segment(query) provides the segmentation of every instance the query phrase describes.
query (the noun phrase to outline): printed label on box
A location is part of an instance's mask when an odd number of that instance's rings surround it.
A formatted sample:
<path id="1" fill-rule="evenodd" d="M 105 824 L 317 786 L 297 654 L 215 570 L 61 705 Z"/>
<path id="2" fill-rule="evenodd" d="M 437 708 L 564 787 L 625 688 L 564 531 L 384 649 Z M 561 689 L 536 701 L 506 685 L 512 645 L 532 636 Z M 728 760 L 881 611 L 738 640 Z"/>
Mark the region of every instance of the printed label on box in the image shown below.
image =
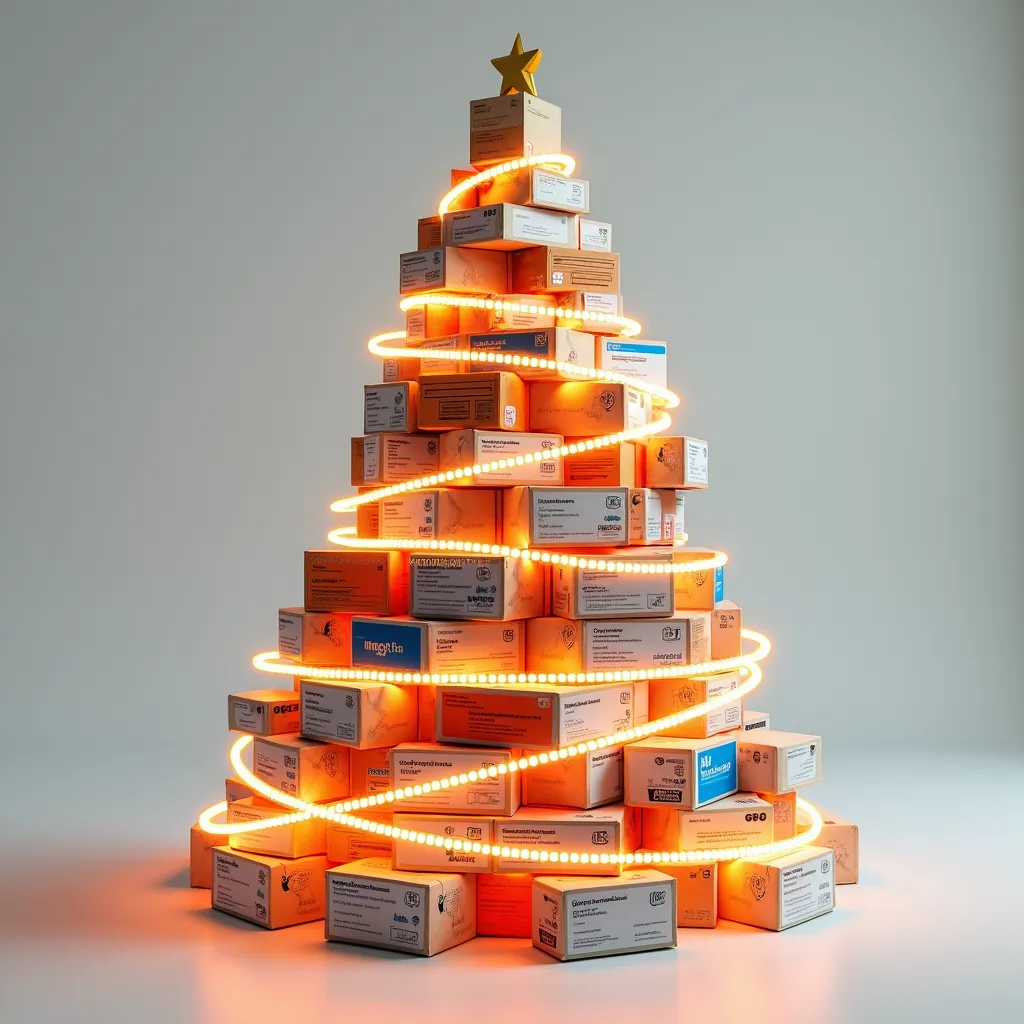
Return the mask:
<path id="1" fill-rule="evenodd" d="M 706 442 L 687 438 L 686 443 L 687 473 L 687 479 L 693 483 L 707 485 L 709 480 L 708 471 L 708 448 Z"/>
<path id="2" fill-rule="evenodd" d="M 533 202 L 538 205 L 556 205 L 560 207 L 568 207 L 579 212 L 587 212 L 587 193 L 586 182 L 537 170 L 533 171 Z"/>
<path id="3" fill-rule="evenodd" d="M 327 876 L 329 885 L 328 932 L 331 937 L 406 949 L 419 953 L 425 952 L 426 933 L 429 911 L 427 907 L 428 891 L 426 886 L 413 886 L 377 878 L 366 878 L 329 872 Z"/>
<path id="4" fill-rule="evenodd" d="M 786 787 L 792 787 L 817 778 L 817 745 L 812 743 L 789 748 L 786 752 Z"/>
<path id="5" fill-rule="evenodd" d="M 270 869 L 265 865 L 250 859 L 237 857 L 214 850 L 214 871 L 212 901 L 213 906 L 253 921 L 269 923 L 269 900 L 267 894 Z"/>
<path id="6" fill-rule="evenodd" d="M 591 955 L 602 950 L 628 948 L 632 945 L 672 944 L 675 934 L 675 921 L 670 919 L 673 909 L 670 891 L 671 882 L 667 879 L 663 884 L 622 886 L 614 889 L 603 889 L 590 893 L 573 893 L 567 900 L 567 952 L 570 956 Z"/>
<path id="7" fill-rule="evenodd" d="M 535 544 L 552 543 L 596 542 L 621 543 L 627 539 L 628 519 L 625 489 L 591 491 L 581 489 L 577 491 L 534 491 L 532 497 L 532 539 Z"/>
<path id="8" fill-rule="evenodd" d="M 780 922 L 783 928 L 832 909 L 835 891 L 832 884 L 833 855 L 830 850 L 826 856 L 806 860 L 802 863 L 780 868 L 781 905 Z"/>

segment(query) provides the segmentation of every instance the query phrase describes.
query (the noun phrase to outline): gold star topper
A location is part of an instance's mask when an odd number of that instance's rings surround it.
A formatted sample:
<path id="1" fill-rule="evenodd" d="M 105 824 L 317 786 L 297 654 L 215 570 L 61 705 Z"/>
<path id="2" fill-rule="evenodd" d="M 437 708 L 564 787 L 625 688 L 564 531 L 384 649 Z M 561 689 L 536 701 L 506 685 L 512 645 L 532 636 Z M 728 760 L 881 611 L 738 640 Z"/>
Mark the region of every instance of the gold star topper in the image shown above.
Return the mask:
<path id="1" fill-rule="evenodd" d="M 529 93 L 536 96 L 537 92 L 533 77 L 542 59 L 542 50 L 536 49 L 523 52 L 521 36 L 518 32 L 513 47 L 508 55 L 492 59 L 491 63 L 502 76 L 502 81 L 499 95 L 503 96 L 512 93 Z"/>

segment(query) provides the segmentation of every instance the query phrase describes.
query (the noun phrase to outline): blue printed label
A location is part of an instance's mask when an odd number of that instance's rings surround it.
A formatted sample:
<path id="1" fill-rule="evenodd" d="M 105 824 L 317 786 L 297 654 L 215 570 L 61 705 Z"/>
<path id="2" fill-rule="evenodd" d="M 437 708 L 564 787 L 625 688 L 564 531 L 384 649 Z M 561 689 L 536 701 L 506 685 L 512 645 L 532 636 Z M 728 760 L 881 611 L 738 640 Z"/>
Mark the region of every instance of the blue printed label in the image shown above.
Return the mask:
<path id="1" fill-rule="evenodd" d="M 611 342 L 609 341 L 605 343 L 606 350 L 611 353 L 634 353 L 667 356 L 667 345 L 663 344 L 620 342 Z"/>
<path id="2" fill-rule="evenodd" d="M 738 789 L 736 741 L 732 740 L 713 747 L 696 752 L 697 766 L 695 781 L 695 797 L 693 805 L 697 807 L 719 798 L 735 793 Z"/>
<path id="3" fill-rule="evenodd" d="M 378 620 L 352 621 L 352 663 L 353 667 L 399 669 L 421 671 L 424 664 L 425 630 L 420 624 L 412 622 L 398 622 L 391 620 L 382 619 Z"/>
<path id="4" fill-rule="evenodd" d="M 715 569 L 715 574 L 714 578 L 715 584 L 715 595 L 714 599 L 716 603 L 724 600 L 724 566 L 720 566 Z"/>
<path id="5" fill-rule="evenodd" d="M 470 349 L 499 351 L 508 354 L 514 354 L 547 358 L 553 358 L 554 331 L 550 329 L 532 331 L 514 331 L 471 335 L 469 341 Z"/>

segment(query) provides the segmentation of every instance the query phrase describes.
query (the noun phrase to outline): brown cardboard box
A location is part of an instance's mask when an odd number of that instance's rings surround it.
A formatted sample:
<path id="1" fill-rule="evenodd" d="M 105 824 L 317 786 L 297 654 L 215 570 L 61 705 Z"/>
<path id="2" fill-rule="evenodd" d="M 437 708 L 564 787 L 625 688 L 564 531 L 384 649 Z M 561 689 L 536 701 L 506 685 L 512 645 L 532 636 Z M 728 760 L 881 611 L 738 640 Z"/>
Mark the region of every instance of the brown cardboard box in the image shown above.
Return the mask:
<path id="1" fill-rule="evenodd" d="M 741 675 L 737 672 L 678 678 L 651 679 L 649 686 L 649 712 L 652 720 L 657 720 L 721 697 L 739 688 Z M 742 716 L 741 700 L 736 700 L 689 721 L 660 731 L 659 735 L 683 738 L 706 738 L 739 728 Z"/>
<path id="2" fill-rule="evenodd" d="M 397 433 L 381 433 L 351 438 L 351 482 L 354 486 L 385 485 L 416 479 L 438 472 L 438 445 L 435 437 L 424 435 Z"/>
<path id="3" fill-rule="evenodd" d="M 557 451 L 564 441 L 559 434 L 539 434 L 466 429 L 450 431 L 440 434 L 440 471 L 452 471 L 467 466 L 490 464 L 505 460 L 506 466 L 449 482 L 449 486 L 504 487 L 521 484 L 542 484 L 561 485 L 563 460 L 555 458 L 537 458 L 517 464 L 515 459 L 545 451 Z"/>
<path id="4" fill-rule="evenodd" d="M 383 857 L 391 860 L 394 845 L 391 837 L 382 833 L 368 831 L 336 822 L 329 822 L 326 830 L 327 860 L 331 865 L 344 864 L 372 857 Z M 355 812 L 359 817 L 380 823 L 382 825 L 391 825 L 394 817 L 393 812 L 372 810 L 362 810 Z"/>
<path id="5" fill-rule="evenodd" d="M 449 246 L 441 246 L 401 254 L 399 292 L 404 295 L 420 292 L 449 292 L 487 295 L 509 291 L 509 274 L 508 257 L 505 252 L 485 249 Z M 607 259 L 605 254 L 597 254 Z"/>
<path id="6" fill-rule="evenodd" d="M 587 251 L 575 249 L 542 246 L 520 250 L 512 254 L 511 291 L 527 293 L 570 291 L 585 291 L 618 293 L 620 288 L 619 265 L 619 254 Z"/>
<path id="7" fill-rule="evenodd" d="M 404 687 L 386 683 L 351 680 L 343 685 L 304 679 L 300 681 L 300 698 L 302 702 L 302 736 L 363 748 L 389 747 L 399 743 L 414 740 L 418 731 L 418 699 L 415 686 Z"/>
<path id="8" fill-rule="evenodd" d="M 792 838 L 797 834 L 797 797 L 795 791 L 784 794 L 777 794 L 762 792 L 755 794 L 767 802 L 772 804 L 774 820 L 774 841 Z"/>
<path id="9" fill-rule="evenodd" d="M 439 215 L 435 215 L 419 219 L 417 223 L 417 250 L 423 250 L 442 246 L 442 219 Z"/>
<path id="10" fill-rule="evenodd" d="M 815 841 L 815 845 L 832 849 L 835 856 L 835 884 L 854 884 L 858 882 L 859 874 L 859 830 L 858 826 L 828 811 L 818 809 L 824 821 L 823 830 Z"/>
<path id="11" fill-rule="evenodd" d="M 436 689 L 434 685 L 420 685 L 418 694 L 419 720 L 417 739 L 420 742 L 436 742 L 437 735 L 436 730 Z"/>
<path id="12" fill-rule="evenodd" d="M 779 931 L 834 910 L 834 855 L 831 849 L 810 846 L 774 859 L 743 859 L 719 864 L 719 918 L 771 930 Z"/>
<path id="13" fill-rule="evenodd" d="M 631 385 L 602 382 L 536 382 L 529 382 L 529 430 L 543 432 L 559 432 L 565 436 L 593 438 L 650 423 L 653 408 L 650 396 Z"/>
<path id="14" fill-rule="evenodd" d="M 448 347 L 457 348 L 460 331 L 460 307 L 454 305 L 432 304 L 410 307 L 406 312 L 406 346 L 417 346 L 428 342 L 427 347 L 435 348 Z M 459 361 L 434 360 L 442 365 L 427 369 L 422 366 L 412 368 L 411 379 L 434 372 L 451 373 L 460 369 Z M 448 342 L 446 346 L 441 345 L 441 341 Z"/>
<path id="15" fill-rule="evenodd" d="M 253 749 L 253 770 L 255 775 L 269 785 L 303 801 L 315 803 L 346 798 L 351 792 L 350 760 L 348 749 L 335 744 L 321 742 L 291 735 L 275 737 L 256 737 Z"/>
<path id="16" fill-rule="evenodd" d="M 264 800 L 257 793 L 255 789 L 239 778 L 233 776 L 225 778 L 225 801 L 229 803 L 247 798 L 253 798 L 258 802 Z M 217 842 L 212 845 L 218 845 Z"/>
<path id="17" fill-rule="evenodd" d="M 212 888 L 212 850 L 223 842 L 224 836 L 205 832 L 197 823 L 190 830 L 190 887 L 195 888 L 201 888 L 208 889 Z"/>
<path id="18" fill-rule="evenodd" d="M 517 748 L 472 747 L 417 742 L 399 744 L 391 750 L 391 778 L 394 788 L 424 785 L 498 765 L 505 764 L 521 753 Z M 521 803 L 521 772 L 506 772 L 493 777 L 479 778 L 454 788 L 442 788 L 398 801 L 395 805 L 400 811 L 412 813 L 512 815 Z"/>
<path id="19" fill-rule="evenodd" d="M 437 871 L 455 871 L 469 873 L 486 873 L 491 871 L 491 855 L 465 848 L 459 849 L 447 848 L 443 845 L 428 845 L 398 836 L 394 838 L 392 865 L 396 870 L 432 872 Z M 399 811 L 394 814 L 394 827 L 408 832 L 442 836 L 465 843 L 491 844 L 493 838 L 494 818 L 489 816 L 470 815 L 406 813 Z"/>
<path id="20" fill-rule="evenodd" d="M 655 736 L 626 745 L 624 752 L 625 798 L 630 807 L 672 807 L 679 809 L 694 810 L 737 791 L 736 756 L 737 734 L 725 734 L 709 739 L 690 739 Z"/>
<path id="21" fill-rule="evenodd" d="M 585 214 L 589 212 L 590 189 L 588 180 L 570 177 L 539 166 L 514 169 L 498 175 L 478 187 L 481 204 L 509 203 L 566 212 L 570 214 Z"/>
<path id="22" fill-rule="evenodd" d="M 646 466 L 648 486 L 683 489 L 708 489 L 708 445 L 706 441 L 695 438 L 678 436 L 674 437 L 657 436 L 651 439 L 646 446 Z"/>
<path id="23" fill-rule="evenodd" d="M 310 818 L 287 824 L 270 826 L 231 834 L 228 838 L 228 844 L 231 850 L 259 853 L 266 856 L 293 859 L 322 854 L 326 852 L 326 839 L 325 822 L 323 818 Z M 227 805 L 227 818 L 229 823 L 256 821 L 276 818 L 289 813 L 287 809 L 256 802 L 250 797 Z"/>
<path id="24" fill-rule="evenodd" d="M 740 792 L 712 802 L 697 810 L 645 807 L 642 811 L 643 845 L 652 850 L 673 852 L 724 849 L 769 844 L 773 841 L 773 809 L 771 804 L 751 793 Z"/>
<path id="25" fill-rule="evenodd" d="M 644 454 L 641 446 L 634 442 L 626 441 L 618 444 L 589 449 L 583 448 L 575 453 L 563 457 L 562 461 L 565 486 L 582 487 L 643 487 L 643 462 Z M 572 444 L 576 439 L 569 439 L 567 443 Z M 583 446 L 584 438 L 578 441 Z"/>
<path id="26" fill-rule="evenodd" d="M 504 203 L 497 203 L 470 210 L 448 214 L 444 219 L 444 244 L 511 251 L 539 245 L 552 245 L 562 247 L 579 246 L 579 218 L 573 214 Z"/>
<path id="27" fill-rule="evenodd" d="M 533 876 L 525 873 L 486 873 L 477 875 L 477 936 L 520 938 L 530 938 L 532 931 L 532 894 Z"/>
<path id="28" fill-rule="evenodd" d="M 742 652 L 742 611 L 733 601 L 721 601 L 716 603 L 711 615 L 711 659 L 720 660 L 741 656 Z"/>
<path id="29" fill-rule="evenodd" d="M 228 722 L 229 730 L 248 733 L 259 736 L 294 732 L 298 730 L 299 711 L 297 699 L 293 691 L 280 689 L 264 689 L 228 694 Z"/>
<path id="30" fill-rule="evenodd" d="M 553 327 L 541 330 L 519 331 L 502 331 L 468 335 L 469 351 L 500 360 L 509 357 L 519 361 L 508 367 L 521 378 L 531 380 L 578 380 L 579 374 L 573 371 L 529 365 L 531 360 L 544 359 L 565 363 L 575 367 L 594 369 L 595 338 L 593 334 Z M 472 361 L 469 365 L 471 371 L 480 372 L 493 371 L 494 361 Z"/>
<path id="31" fill-rule="evenodd" d="M 677 943 L 677 881 L 670 876 L 654 869 L 633 869 L 613 880 L 544 877 L 535 879 L 533 894 L 534 946 L 561 961 L 565 961 L 675 947 Z"/>
<path id="32" fill-rule="evenodd" d="M 304 606 L 307 611 L 334 611 L 360 614 L 399 615 L 408 613 L 409 591 L 409 575 L 408 558 L 402 551 L 366 551 L 312 550 L 305 552 Z"/>
<path id="33" fill-rule="evenodd" d="M 677 884 L 677 927 L 716 928 L 718 917 L 718 864 L 692 864 L 688 865 L 659 862 L 658 870 L 674 878 Z"/>
<path id="34" fill-rule="evenodd" d="M 821 781 L 822 771 L 822 744 L 820 736 L 770 730 L 738 734 L 738 767 L 740 788 L 757 792 L 784 793 Z"/>
<path id="35" fill-rule="evenodd" d="M 380 537 L 387 539 L 456 540 L 491 544 L 497 543 L 500 535 L 501 493 L 498 489 L 471 488 L 467 489 L 440 488 L 427 490 L 418 490 L 380 500 Z"/>
<path id="36" fill-rule="evenodd" d="M 378 500 L 364 503 L 356 507 L 356 522 L 357 534 L 360 538 L 369 539 L 376 539 L 380 537 L 380 504 Z M 378 488 L 358 488 L 359 493 L 364 493 Z"/>
<path id="37" fill-rule="evenodd" d="M 409 556 L 411 591 L 411 614 L 417 617 L 474 620 L 499 620 L 524 619 L 543 614 L 549 591 L 549 578 L 547 567 L 538 562 L 497 555 L 493 556 L 452 554 L 417 554 Z"/>
<path id="38" fill-rule="evenodd" d="M 278 631 L 278 647 L 279 657 L 286 660 L 292 660 L 307 666 L 348 667 L 351 663 L 351 615 L 331 612 L 308 612 L 301 608 L 283 608 L 279 610 Z M 297 731 L 296 727 L 278 731 Z M 377 508 L 375 504 L 361 508 Z M 360 536 L 372 535 L 361 531 Z"/>
<path id="39" fill-rule="evenodd" d="M 381 858 L 369 858 L 330 868 L 326 873 L 327 899 L 325 939 L 430 956 L 476 937 L 475 875 L 433 872 L 422 874 L 394 870 L 388 861 Z"/>
<path id="40" fill-rule="evenodd" d="M 623 801 L 623 751 L 621 745 L 599 748 L 577 756 L 533 766 L 517 774 L 522 777 L 523 801 L 527 806 L 564 807 L 583 810 Z"/>
<path id="41" fill-rule="evenodd" d="M 391 383 L 364 385 L 363 418 L 364 435 L 387 432 L 410 433 L 415 429 L 418 394 L 418 385 L 416 381 L 403 381 Z"/>
<path id="42" fill-rule="evenodd" d="M 470 163 L 479 170 L 504 161 L 561 152 L 561 111 L 558 106 L 529 94 L 515 93 L 509 95 L 473 100 L 470 106 Z"/>
<path id="43" fill-rule="evenodd" d="M 472 209 L 478 205 L 478 191 L 475 187 L 464 192 L 449 204 L 449 211 Z M 450 169 L 450 189 L 478 173 L 478 169 L 468 168 Z"/>
<path id="44" fill-rule="evenodd" d="M 560 326 L 553 311 L 556 305 L 554 296 L 539 294 L 527 295 L 507 294 L 486 304 L 485 299 L 480 306 L 459 306 L 459 331 L 464 334 L 478 334 L 509 330 L 543 330 Z"/>
<path id="45" fill-rule="evenodd" d="M 498 371 L 469 374 L 452 374 L 420 378 L 419 430 L 448 430 L 460 429 L 505 430 L 522 432 L 527 430 L 527 396 L 525 383 L 513 373 Z"/>
<path id="46" fill-rule="evenodd" d="M 325 911 L 325 884 L 326 856 L 319 855 L 290 860 L 244 852 L 221 846 L 213 851 L 213 883 L 211 903 L 213 908 L 247 920 L 269 930 L 323 919 Z"/>
<path id="47" fill-rule="evenodd" d="M 390 762 L 390 748 L 371 748 L 367 749 L 349 748 L 351 785 L 351 797 L 359 797 L 373 795 L 386 791 L 391 788 Z M 430 687 L 418 687 L 421 691 Z"/>

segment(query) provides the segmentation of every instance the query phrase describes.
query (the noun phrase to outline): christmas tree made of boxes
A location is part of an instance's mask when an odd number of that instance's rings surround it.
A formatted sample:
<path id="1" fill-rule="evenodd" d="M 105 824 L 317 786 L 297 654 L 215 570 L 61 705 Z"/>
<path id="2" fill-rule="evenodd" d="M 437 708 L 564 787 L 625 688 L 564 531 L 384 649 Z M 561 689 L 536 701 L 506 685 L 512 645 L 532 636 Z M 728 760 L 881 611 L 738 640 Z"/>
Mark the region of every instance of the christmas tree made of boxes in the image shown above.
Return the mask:
<path id="1" fill-rule="evenodd" d="M 611 225 L 590 218 L 590 187 L 561 149 L 561 110 L 536 96 L 533 79 L 541 51 L 523 51 L 518 35 L 511 53 L 492 62 L 503 77 L 499 96 L 470 103 L 470 170 L 456 170 L 436 215 L 419 221 L 417 249 L 400 256 L 400 289 L 407 330 L 371 338 L 369 349 L 383 359 L 383 380 L 364 387 L 364 431 L 351 445 L 353 495 L 331 506 L 356 521 L 329 534 L 331 548 L 304 552 L 304 606 L 279 613 L 279 651 L 255 657 L 254 666 L 294 685 L 229 695 L 232 775 L 224 801 L 206 810 L 191 833 L 192 885 L 211 888 L 212 907 L 269 928 L 323 920 L 327 940 L 430 955 L 477 937 L 517 937 L 562 960 L 676 946 L 680 927 L 714 928 L 719 918 L 779 931 L 832 910 L 836 883 L 857 880 L 857 827 L 821 814 L 796 793 L 821 778 L 821 738 L 769 729 L 768 715 L 745 709 L 769 641 L 741 625 L 741 609 L 723 598 L 724 553 L 686 546 L 684 496 L 708 486 L 708 443 L 670 433 L 677 397 L 667 386 L 667 345 L 639 339 L 640 324 L 623 313 Z"/>

